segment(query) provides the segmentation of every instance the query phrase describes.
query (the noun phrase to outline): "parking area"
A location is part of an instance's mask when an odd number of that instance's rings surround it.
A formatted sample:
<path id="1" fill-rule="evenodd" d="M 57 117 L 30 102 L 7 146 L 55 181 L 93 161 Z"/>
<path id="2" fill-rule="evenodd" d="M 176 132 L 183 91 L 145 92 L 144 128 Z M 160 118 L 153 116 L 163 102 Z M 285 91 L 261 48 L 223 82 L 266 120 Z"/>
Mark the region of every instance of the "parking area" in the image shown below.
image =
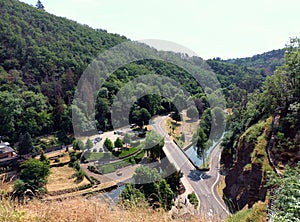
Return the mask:
<path id="1" fill-rule="evenodd" d="M 102 130 L 99 134 L 94 135 L 88 138 L 94 143 L 94 147 L 92 149 L 93 151 L 100 152 L 105 152 L 105 150 L 103 148 L 104 142 L 106 139 L 107 138 L 111 140 L 113 143 L 118 137 L 122 139 L 123 139 L 124 135 L 127 133 L 133 134 L 133 132 L 129 125 L 128 127 L 120 129 L 114 131 L 104 132 L 103 134 Z"/>

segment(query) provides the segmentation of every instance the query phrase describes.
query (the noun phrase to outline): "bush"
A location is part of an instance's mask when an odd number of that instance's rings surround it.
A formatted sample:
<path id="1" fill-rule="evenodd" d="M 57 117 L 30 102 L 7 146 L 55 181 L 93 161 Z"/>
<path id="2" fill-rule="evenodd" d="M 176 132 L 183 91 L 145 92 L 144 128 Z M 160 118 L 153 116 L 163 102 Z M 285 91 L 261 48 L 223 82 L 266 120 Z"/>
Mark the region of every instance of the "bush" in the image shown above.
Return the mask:
<path id="1" fill-rule="evenodd" d="M 190 194 L 188 194 L 188 198 L 191 204 L 193 204 L 196 209 L 199 203 L 198 199 L 195 193 L 193 192 Z"/>
<path id="2" fill-rule="evenodd" d="M 138 163 L 142 160 L 145 154 L 145 150 L 143 150 L 143 151 L 134 157 L 135 162 Z"/>
<path id="3" fill-rule="evenodd" d="M 73 163 L 73 168 L 77 170 L 78 171 L 80 171 L 81 170 L 80 165 L 78 160 Z"/>
<path id="4" fill-rule="evenodd" d="M 134 157 L 130 157 L 129 162 L 133 164 L 136 164 L 135 158 Z"/>
<path id="5" fill-rule="evenodd" d="M 75 175 L 77 179 L 77 181 L 80 181 L 84 179 L 85 175 L 84 171 L 80 168 L 76 174 Z"/>
<path id="6" fill-rule="evenodd" d="M 95 173 L 96 174 L 102 174 L 102 172 L 94 166 L 88 166 L 88 170 L 91 172 Z"/>

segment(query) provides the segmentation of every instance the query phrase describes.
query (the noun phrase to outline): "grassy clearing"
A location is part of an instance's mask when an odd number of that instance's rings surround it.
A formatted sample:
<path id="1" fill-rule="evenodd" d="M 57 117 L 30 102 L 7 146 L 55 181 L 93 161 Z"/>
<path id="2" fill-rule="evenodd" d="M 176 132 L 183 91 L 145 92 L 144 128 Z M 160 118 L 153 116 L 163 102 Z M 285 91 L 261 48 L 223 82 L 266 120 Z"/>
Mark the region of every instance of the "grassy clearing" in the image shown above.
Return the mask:
<path id="1" fill-rule="evenodd" d="M 254 134 L 261 134 L 257 138 L 256 144 L 254 149 L 251 155 L 251 160 L 252 164 L 259 164 L 262 166 L 262 170 L 266 172 L 267 171 L 272 171 L 272 169 L 269 163 L 268 156 L 266 150 L 267 143 L 267 139 L 269 132 L 272 119 L 273 118 L 270 118 L 258 124 L 257 125 L 259 126 L 254 126 L 254 129 L 251 130 L 257 131 L 255 130 L 260 129 L 260 133 L 255 132 Z M 251 136 L 251 132 L 250 130 L 250 134 Z"/>
<path id="2" fill-rule="evenodd" d="M 91 183 L 85 178 L 81 181 L 76 181 L 76 177 L 74 175 L 76 172 L 76 170 L 66 165 L 66 166 L 59 167 L 55 167 L 51 168 L 51 174 L 50 174 L 48 179 L 48 183 L 46 187 L 49 193 L 54 192 L 56 192 L 69 189 L 75 189 Z"/>
<path id="3" fill-rule="evenodd" d="M 85 156 L 87 161 L 91 161 L 104 159 L 105 156 L 105 159 L 111 159 L 113 155 L 111 154 L 113 153 L 109 153 L 95 152 L 91 152 L 90 154 L 86 154 Z"/>
<path id="4" fill-rule="evenodd" d="M 64 153 L 57 155 L 50 158 L 50 166 L 54 165 L 58 163 L 66 163 L 70 162 L 70 157 L 68 153 Z"/>
<path id="5" fill-rule="evenodd" d="M 128 150 L 124 150 L 121 152 L 106 153 L 98 152 L 92 152 L 86 155 L 86 160 L 88 161 L 92 161 L 106 159 L 112 159 L 113 157 L 122 158 L 126 157 L 127 156 L 132 155 L 137 152 L 141 149 L 140 145 L 139 147 L 136 147 L 128 148 Z"/>
<path id="6" fill-rule="evenodd" d="M 188 116 L 187 118 L 187 113 L 185 110 L 182 114 L 183 120 L 183 130 L 185 133 L 185 135 L 191 138 L 192 138 L 195 132 L 197 132 L 197 128 L 198 130 L 200 120 L 191 120 Z M 191 141 L 188 141 L 186 137 L 186 140 L 183 146 L 185 146 L 189 145 Z"/>

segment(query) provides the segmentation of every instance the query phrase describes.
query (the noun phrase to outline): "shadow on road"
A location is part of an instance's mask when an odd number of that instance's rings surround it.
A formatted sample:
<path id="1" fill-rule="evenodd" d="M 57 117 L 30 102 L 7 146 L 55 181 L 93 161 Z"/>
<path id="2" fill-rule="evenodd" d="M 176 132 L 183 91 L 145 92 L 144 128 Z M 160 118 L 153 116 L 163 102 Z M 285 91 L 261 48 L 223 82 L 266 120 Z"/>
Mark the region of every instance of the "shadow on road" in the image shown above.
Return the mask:
<path id="1" fill-rule="evenodd" d="M 191 180 L 196 181 L 197 181 L 208 179 L 212 177 L 206 173 L 207 172 L 196 170 L 191 170 L 188 176 Z"/>

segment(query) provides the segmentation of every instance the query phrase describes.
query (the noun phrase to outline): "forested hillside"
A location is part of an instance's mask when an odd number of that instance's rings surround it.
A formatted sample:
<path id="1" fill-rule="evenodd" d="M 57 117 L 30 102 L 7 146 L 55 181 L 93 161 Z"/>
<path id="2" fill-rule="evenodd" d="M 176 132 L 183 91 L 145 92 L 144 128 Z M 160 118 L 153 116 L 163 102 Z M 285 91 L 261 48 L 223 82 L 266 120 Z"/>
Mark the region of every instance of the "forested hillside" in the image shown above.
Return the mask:
<path id="1" fill-rule="evenodd" d="M 30 6 L 15 0 L 4 0 L 0 2 L 0 12 L 1 16 L 0 25 L 0 75 L 1 89 L 0 107 L 1 119 L 0 134 L 9 141 L 16 141 L 20 133 L 29 132 L 32 136 L 36 136 L 63 129 L 66 132 L 72 132 L 72 127 L 70 121 L 71 114 L 69 109 L 74 92 L 74 86 L 89 62 L 100 52 L 124 41 L 128 40 L 118 35 L 108 33 L 104 30 L 95 30 L 85 25 L 81 25 L 75 22 L 49 14 L 43 10 L 39 10 Z"/>
<path id="2" fill-rule="evenodd" d="M 231 63 L 241 66 L 244 66 L 254 68 L 260 70 L 263 74 L 268 75 L 272 75 L 276 68 L 277 67 L 282 65 L 283 63 L 283 59 L 285 51 L 285 49 L 280 49 L 276 50 L 272 50 L 272 51 L 261 54 L 255 55 L 251 57 L 236 59 L 230 59 L 225 61 Z"/>
<path id="3" fill-rule="evenodd" d="M 284 176 L 286 168 L 291 167 L 297 171 L 300 158 L 299 140 L 300 136 L 300 96 L 299 92 L 300 82 L 300 60 L 299 39 L 293 39 L 288 47 L 287 46 L 283 65 L 277 68 L 273 76 L 267 77 L 262 86 L 261 90 L 248 94 L 244 94 L 242 99 L 238 98 L 235 101 L 236 105 L 233 110 L 233 114 L 229 116 L 229 130 L 222 142 L 223 149 L 222 162 L 227 173 L 226 180 L 226 186 L 224 190 L 224 198 L 231 207 L 232 212 L 243 209 L 246 206 L 251 207 L 259 201 L 264 201 L 269 198 L 273 201 L 269 209 L 272 213 L 276 221 L 294 221 L 299 215 L 299 210 L 297 214 L 297 206 L 299 206 L 299 181 L 295 178 L 291 178 L 292 183 L 298 184 L 290 188 L 281 184 L 281 180 Z M 286 204 L 282 204 L 282 197 L 283 193 L 289 193 Z M 269 197 L 267 194 L 268 188 L 273 188 Z M 274 192 L 281 195 L 279 196 L 274 195 Z M 277 182 L 273 182 L 275 177 Z"/>
<path id="4" fill-rule="evenodd" d="M 0 3 L 0 10 L 2 17 L 0 24 L 0 65 L 1 79 L 0 110 L 1 116 L 6 117 L 1 119 L 0 133 L 7 141 L 16 142 L 20 134 L 27 132 L 33 137 L 51 133 L 55 133 L 61 143 L 70 143 L 72 139 L 71 108 L 76 85 L 82 73 L 90 62 L 101 52 L 118 44 L 129 40 L 124 37 L 114 34 L 110 34 L 103 30 L 96 30 L 69 20 L 52 15 L 43 10 L 37 9 L 15 0 L 11 1 L 5 0 Z M 105 130 L 112 129 L 110 117 L 111 113 L 111 107 L 115 94 L 129 81 L 139 76 L 147 74 L 157 74 L 171 78 L 187 90 L 192 95 L 199 113 L 202 114 L 209 106 L 207 99 L 201 87 L 186 70 L 168 63 L 156 60 L 146 60 L 126 65 L 116 71 L 103 85 L 98 96 L 96 104 L 96 124 L 98 129 Z M 209 63 L 215 71 L 223 89 L 225 96 L 229 98 L 232 92 L 242 90 L 252 91 L 260 85 L 263 78 L 257 71 L 228 64 L 211 61 Z M 171 101 L 150 95 L 140 99 L 132 110 L 135 115 L 130 117 L 131 121 L 142 114 L 139 110 L 145 107 L 147 116 L 155 115 L 164 112 L 176 111 Z M 193 66 L 197 66 L 205 70 L 204 63 L 201 58 L 188 58 L 184 59 Z M 169 85 L 169 90 L 173 92 L 174 98 L 180 99 L 178 88 Z M 182 59 L 182 54 L 166 53 L 166 56 Z M 209 124 L 205 123 L 206 127 L 205 132 L 209 134 Z M 206 110 L 206 116 L 210 116 L 210 111 Z M 210 118 L 205 117 L 209 122 Z"/>

